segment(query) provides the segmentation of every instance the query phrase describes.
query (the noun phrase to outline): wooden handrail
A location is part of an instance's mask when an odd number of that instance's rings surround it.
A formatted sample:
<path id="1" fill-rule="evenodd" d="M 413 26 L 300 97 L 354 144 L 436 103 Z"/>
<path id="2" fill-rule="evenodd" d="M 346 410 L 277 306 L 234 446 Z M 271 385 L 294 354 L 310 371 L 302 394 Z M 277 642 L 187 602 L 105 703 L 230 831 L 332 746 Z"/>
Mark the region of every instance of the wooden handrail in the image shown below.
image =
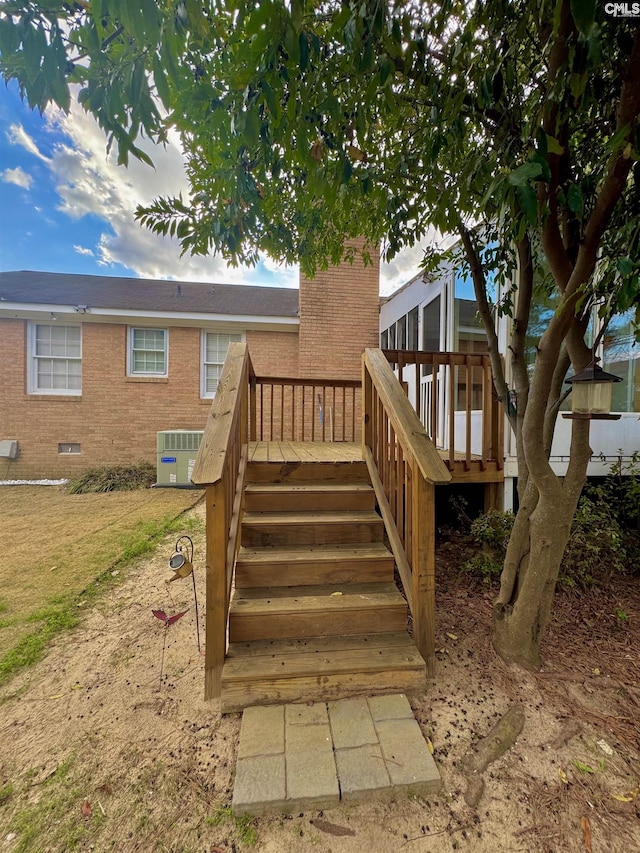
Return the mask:
<path id="1" fill-rule="evenodd" d="M 432 679 L 435 674 L 435 484 L 450 483 L 451 475 L 416 414 L 384 354 L 379 350 L 367 349 L 363 356 L 363 452 L 413 619 L 414 640 L 427 665 L 427 674 Z"/>
<path id="2" fill-rule="evenodd" d="M 194 485 L 212 485 L 220 480 L 236 432 L 243 427 L 241 420 L 242 409 L 247 415 L 247 410 L 244 406 L 244 392 L 248 389 L 249 373 L 253 373 L 246 343 L 230 343 L 213 402 L 208 417 L 191 478 Z"/>
<path id="3" fill-rule="evenodd" d="M 205 486 L 206 514 L 206 638 L 205 661 L 205 699 L 219 698 L 221 693 L 221 679 L 227 644 L 227 624 L 236 558 L 240 543 L 240 531 L 245 478 L 247 465 L 250 411 L 250 387 L 254 376 L 246 343 L 230 343 L 216 393 L 207 421 L 191 479 L 195 485 Z"/>
<path id="4" fill-rule="evenodd" d="M 366 349 L 364 355 L 365 369 L 374 382 L 380 399 L 384 406 L 394 430 L 406 454 L 415 460 L 424 478 L 432 484 L 442 484 L 450 482 L 451 475 L 436 448 L 422 425 L 382 351 L 378 349 Z"/>

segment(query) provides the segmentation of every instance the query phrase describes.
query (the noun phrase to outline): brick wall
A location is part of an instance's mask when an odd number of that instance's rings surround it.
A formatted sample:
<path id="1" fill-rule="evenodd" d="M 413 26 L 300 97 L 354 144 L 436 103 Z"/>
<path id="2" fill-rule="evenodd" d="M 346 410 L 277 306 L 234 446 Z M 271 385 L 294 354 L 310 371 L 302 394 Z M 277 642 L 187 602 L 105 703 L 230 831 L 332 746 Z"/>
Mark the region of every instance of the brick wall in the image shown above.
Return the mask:
<path id="1" fill-rule="evenodd" d="M 200 330 L 196 328 L 169 327 L 169 374 L 167 379 L 126 377 L 127 326 L 123 325 L 84 322 L 82 337 L 82 396 L 31 395 L 26 393 L 26 320 L 0 320 L 0 438 L 17 439 L 20 445 L 20 458 L 15 461 L 0 459 L 0 479 L 54 478 L 67 476 L 97 465 L 136 462 L 143 459 L 156 463 L 156 432 L 166 429 L 203 429 L 212 400 L 200 399 Z M 81 443 L 81 454 L 58 454 L 58 443 Z"/>
<path id="2" fill-rule="evenodd" d="M 299 375 L 298 360 L 298 336 L 296 328 L 296 333 L 286 332 L 260 331 L 250 330 L 246 332 L 246 339 L 255 373 L 259 376 L 264 375 L 284 377 L 295 377 Z"/>
<path id="3" fill-rule="evenodd" d="M 200 398 L 200 328 L 169 327 L 169 374 L 167 378 L 135 378 L 126 376 L 127 325 L 87 321 L 82 323 L 82 392 L 80 396 L 27 395 L 27 320 L 0 318 L 0 439 L 18 439 L 20 446 L 19 460 L 0 459 L 0 479 L 55 478 L 69 476 L 96 465 L 138 462 L 141 458 L 156 463 L 156 432 L 167 429 L 203 429 L 212 401 Z M 366 267 L 358 257 L 353 263 L 319 273 L 313 281 L 301 277 L 299 332 L 247 331 L 246 336 L 256 374 L 263 376 L 360 379 L 362 349 L 378 345 L 379 263 Z M 343 412 L 339 397 L 323 400 L 325 427 L 332 420 L 338 438 L 344 421 L 349 432 L 355 422 L 358 433 L 360 415 L 359 392 L 356 411 Z M 80 443 L 81 454 L 58 454 L 58 443 Z M 283 395 L 287 418 L 299 407 Z M 313 400 L 314 420 L 319 421 L 319 405 L 316 392 Z"/>

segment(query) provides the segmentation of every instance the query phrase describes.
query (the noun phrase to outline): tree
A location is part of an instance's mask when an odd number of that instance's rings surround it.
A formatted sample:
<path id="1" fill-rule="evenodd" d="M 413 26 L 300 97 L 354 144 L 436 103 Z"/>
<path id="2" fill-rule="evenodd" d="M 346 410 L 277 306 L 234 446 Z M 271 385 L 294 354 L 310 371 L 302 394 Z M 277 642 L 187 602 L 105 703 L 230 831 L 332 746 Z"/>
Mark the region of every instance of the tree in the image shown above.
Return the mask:
<path id="1" fill-rule="evenodd" d="M 387 259 L 423 237 L 429 226 L 458 234 L 489 342 L 496 392 L 501 402 L 515 389 L 518 407 L 509 416 L 517 439 L 520 501 L 494 611 L 494 646 L 506 660 L 537 666 L 540 640 L 548 620 L 559 567 L 590 457 L 588 421 L 573 421 L 570 460 L 565 478 L 557 478 L 547 460 L 568 366 L 580 372 L 593 357 L 584 335 L 593 310 L 604 320 L 640 304 L 640 18 L 610 18 L 597 0 L 478 0 L 474 3 L 361 0 L 227 2 L 100 0 L 70 4 L 7 1 L 0 5 L 0 69 L 5 78 L 16 78 L 29 103 L 42 109 L 51 101 L 68 108 L 70 83 L 80 84 L 79 102 L 96 116 L 125 164 L 129 155 L 144 157 L 135 142 L 142 133 L 162 142 L 168 127 L 179 129 L 186 158 L 191 197 L 159 199 L 136 216 L 154 231 L 178 235 L 184 251 L 222 254 L 232 262 L 255 262 L 259 250 L 300 265 L 308 273 L 342 257 L 346 239 L 365 236 L 372 246 L 381 241 Z M 524 353 L 536 278 L 545 270 L 556 307 L 539 339 L 533 370 L 527 369 Z M 494 329 L 496 311 L 514 317 L 510 349 L 516 389 L 507 388 Z M 486 285 L 489 268 L 497 271 L 503 297 L 493 305 Z"/>

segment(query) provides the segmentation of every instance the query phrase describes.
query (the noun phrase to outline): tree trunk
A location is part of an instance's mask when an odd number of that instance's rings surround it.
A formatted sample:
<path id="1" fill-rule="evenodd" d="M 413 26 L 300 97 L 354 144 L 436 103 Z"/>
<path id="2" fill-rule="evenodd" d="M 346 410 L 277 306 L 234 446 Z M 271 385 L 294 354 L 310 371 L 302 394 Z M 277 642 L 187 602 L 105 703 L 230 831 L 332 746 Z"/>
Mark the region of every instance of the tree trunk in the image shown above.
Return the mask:
<path id="1" fill-rule="evenodd" d="M 580 493 L 586 480 L 586 471 L 591 452 L 588 440 L 589 421 L 573 423 L 572 442 L 572 459 L 564 479 L 555 478 L 538 486 L 530 479 L 509 540 L 499 595 L 494 605 L 493 644 L 499 655 L 508 663 L 516 663 L 531 670 L 540 666 L 540 641 L 549 621 L 553 598 L 563 556 L 569 536 Z"/>

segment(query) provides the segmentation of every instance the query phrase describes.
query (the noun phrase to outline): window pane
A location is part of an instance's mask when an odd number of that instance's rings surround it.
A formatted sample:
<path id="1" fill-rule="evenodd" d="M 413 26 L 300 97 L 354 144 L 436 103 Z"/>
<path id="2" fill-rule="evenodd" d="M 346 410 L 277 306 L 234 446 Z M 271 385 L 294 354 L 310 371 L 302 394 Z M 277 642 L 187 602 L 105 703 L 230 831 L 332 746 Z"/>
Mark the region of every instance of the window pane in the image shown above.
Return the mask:
<path id="1" fill-rule="evenodd" d="M 34 348 L 32 355 L 34 362 L 33 368 L 34 386 L 31 390 L 35 392 L 42 391 L 81 391 L 81 326 L 35 325 Z"/>
<path id="2" fill-rule="evenodd" d="M 131 374 L 143 374 L 164 375 L 166 371 L 166 331 L 161 329 L 133 329 L 131 335 L 132 350 L 130 356 Z"/>
<path id="3" fill-rule="evenodd" d="M 204 395 L 212 395 L 216 392 L 230 342 L 241 342 L 242 336 L 238 333 L 216 333 L 206 332 L 204 340 L 203 370 L 204 382 Z"/>

